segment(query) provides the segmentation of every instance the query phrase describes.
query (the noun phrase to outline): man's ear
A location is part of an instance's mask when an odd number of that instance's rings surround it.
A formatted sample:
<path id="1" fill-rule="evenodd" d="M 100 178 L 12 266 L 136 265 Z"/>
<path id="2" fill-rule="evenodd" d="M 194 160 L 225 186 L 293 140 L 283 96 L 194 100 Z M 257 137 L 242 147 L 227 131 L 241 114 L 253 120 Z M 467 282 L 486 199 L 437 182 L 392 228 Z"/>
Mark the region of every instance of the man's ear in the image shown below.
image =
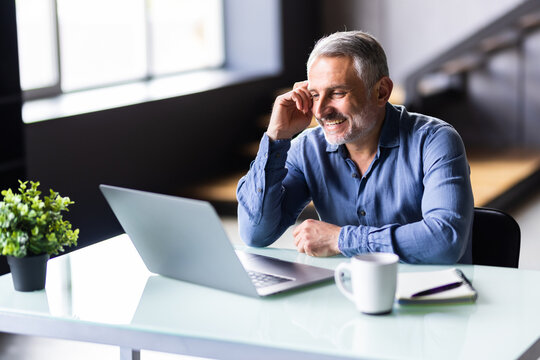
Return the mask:
<path id="1" fill-rule="evenodd" d="M 393 83 L 391 79 L 389 77 L 385 76 L 384 77 L 380 79 L 376 85 L 377 103 L 380 106 L 385 106 L 389 99 L 392 92 L 393 87 Z"/>

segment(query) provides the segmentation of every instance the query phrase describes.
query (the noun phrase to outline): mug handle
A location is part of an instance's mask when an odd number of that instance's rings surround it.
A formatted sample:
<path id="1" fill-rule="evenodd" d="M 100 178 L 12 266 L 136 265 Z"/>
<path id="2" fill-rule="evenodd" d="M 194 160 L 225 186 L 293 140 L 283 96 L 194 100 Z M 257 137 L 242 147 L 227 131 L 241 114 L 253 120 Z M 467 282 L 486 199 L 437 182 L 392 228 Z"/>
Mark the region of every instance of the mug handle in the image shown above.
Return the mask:
<path id="1" fill-rule="evenodd" d="M 335 281 L 338 288 L 348 299 L 354 302 L 355 301 L 352 292 L 345 287 L 343 283 L 343 275 L 348 272 L 350 274 L 351 270 L 350 267 L 350 263 L 340 263 L 336 268 L 334 274 Z"/>

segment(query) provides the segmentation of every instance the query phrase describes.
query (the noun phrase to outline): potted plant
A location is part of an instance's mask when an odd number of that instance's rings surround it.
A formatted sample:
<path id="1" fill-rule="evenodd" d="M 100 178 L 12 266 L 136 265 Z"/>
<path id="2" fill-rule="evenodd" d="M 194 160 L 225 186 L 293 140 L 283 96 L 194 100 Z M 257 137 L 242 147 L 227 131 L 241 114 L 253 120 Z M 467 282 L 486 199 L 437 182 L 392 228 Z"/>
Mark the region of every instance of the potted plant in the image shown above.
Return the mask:
<path id="1" fill-rule="evenodd" d="M 62 217 L 61 211 L 68 211 L 68 205 L 75 203 L 67 197 L 63 197 L 51 189 L 50 195 L 40 199 L 39 182 L 30 181 L 30 187 L 27 181 L 23 182 L 19 180 L 19 193 L 15 193 L 10 189 L 0 191 L 4 201 L 0 201 L 0 254 L 6 256 L 11 270 L 15 289 L 19 291 L 29 291 L 40 290 L 45 287 L 46 269 L 47 262 L 50 257 L 64 251 L 64 247 L 76 245 L 79 233 L 79 229 L 72 230 L 71 224 Z"/>

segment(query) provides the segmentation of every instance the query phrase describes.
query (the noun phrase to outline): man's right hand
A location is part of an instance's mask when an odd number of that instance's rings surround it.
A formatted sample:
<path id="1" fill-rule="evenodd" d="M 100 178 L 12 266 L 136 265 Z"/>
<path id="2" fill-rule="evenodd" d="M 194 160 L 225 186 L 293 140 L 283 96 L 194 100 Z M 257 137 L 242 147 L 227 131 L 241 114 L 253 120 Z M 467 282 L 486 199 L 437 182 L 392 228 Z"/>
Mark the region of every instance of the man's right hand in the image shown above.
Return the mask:
<path id="1" fill-rule="evenodd" d="M 312 98 L 310 93 L 307 88 L 308 82 L 304 81 L 295 84 L 293 90 L 281 95 L 277 97 L 273 107 L 272 113 L 269 125 L 267 130 L 267 134 L 271 140 L 289 139 L 309 126 L 313 115 L 311 110 L 312 108 Z"/>

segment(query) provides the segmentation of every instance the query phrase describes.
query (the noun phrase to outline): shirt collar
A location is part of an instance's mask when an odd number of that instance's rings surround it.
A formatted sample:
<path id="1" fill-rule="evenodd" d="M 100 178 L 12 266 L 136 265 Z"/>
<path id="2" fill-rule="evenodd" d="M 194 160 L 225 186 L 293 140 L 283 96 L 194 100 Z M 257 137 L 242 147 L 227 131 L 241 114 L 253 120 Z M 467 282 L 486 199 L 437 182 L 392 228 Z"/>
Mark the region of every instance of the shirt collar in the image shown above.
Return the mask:
<path id="1" fill-rule="evenodd" d="M 399 146 L 399 123 L 401 110 L 399 106 L 395 106 L 387 102 L 386 109 L 385 118 L 383 124 L 379 141 L 379 147 L 394 147 Z M 336 145 L 327 143 L 326 152 L 334 152 L 340 149 L 340 154 L 345 155 L 347 151 L 344 145 Z"/>
<path id="2" fill-rule="evenodd" d="M 379 147 L 395 147 L 399 146 L 399 129 L 402 107 L 393 105 L 387 102 L 386 106 L 386 110 L 385 119 L 381 131 L 379 142 Z"/>
<path id="3" fill-rule="evenodd" d="M 331 144 L 327 142 L 327 144 L 326 151 L 329 152 L 334 152 L 338 150 L 339 146 L 337 145 Z"/>

